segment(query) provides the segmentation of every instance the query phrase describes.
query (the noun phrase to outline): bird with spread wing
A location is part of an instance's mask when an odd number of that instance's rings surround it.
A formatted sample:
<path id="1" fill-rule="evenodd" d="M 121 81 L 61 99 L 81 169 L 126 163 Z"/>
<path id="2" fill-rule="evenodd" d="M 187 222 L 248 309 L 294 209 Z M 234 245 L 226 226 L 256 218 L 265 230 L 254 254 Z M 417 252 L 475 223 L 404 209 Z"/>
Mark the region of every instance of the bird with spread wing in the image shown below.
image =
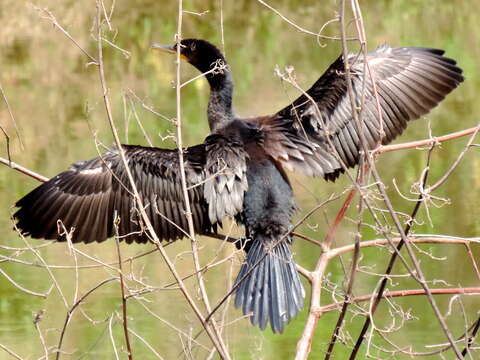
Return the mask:
<path id="1" fill-rule="evenodd" d="M 426 114 L 463 81 L 462 72 L 455 61 L 444 56 L 442 50 L 410 47 L 394 48 L 385 45 L 366 55 L 350 54 L 346 57 L 340 56 L 308 90 L 291 104 L 273 115 L 242 119 L 235 115 L 232 104 L 233 83 L 231 71 L 222 53 L 212 44 L 204 40 L 188 39 L 180 41 L 180 56 L 204 74 L 211 88 L 207 114 L 211 132 L 202 144 L 186 148 L 184 154 L 184 165 L 194 229 L 197 234 L 213 234 L 225 217 L 231 217 L 245 227 L 245 240 L 241 244 L 247 255 L 235 282 L 235 303 L 252 322 L 264 329 L 269 322 L 273 332 L 282 332 L 285 326 L 303 307 L 305 292 L 297 272 L 290 247 L 292 238 L 289 232 L 296 207 L 291 185 L 284 168 L 333 181 L 348 168 L 358 164 L 363 144 L 372 150 L 379 144 L 389 143 L 405 129 L 408 122 Z M 95 159 L 75 163 L 72 167 L 39 186 L 16 203 L 18 210 L 14 215 L 21 232 L 34 238 L 65 240 L 64 228 L 71 233 L 72 243 L 100 242 L 116 235 L 114 214 L 118 215 L 118 236 L 128 243 L 144 243 L 150 240 L 138 212 L 126 170 L 117 149 L 113 149 Z M 123 145 L 127 163 L 150 221 L 160 240 L 171 241 L 184 237 L 188 230 L 180 173 L 178 151 L 150 147 Z M 345 71 L 345 61 L 350 65 L 353 95 L 361 115 L 362 129 L 358 128 L 353 118 Z M 177 53 L 177 44 L 171 46 L 152 44 L 154 48 L 173 54 Z M 365 141 L 362 145 L 360 130 Z"/>

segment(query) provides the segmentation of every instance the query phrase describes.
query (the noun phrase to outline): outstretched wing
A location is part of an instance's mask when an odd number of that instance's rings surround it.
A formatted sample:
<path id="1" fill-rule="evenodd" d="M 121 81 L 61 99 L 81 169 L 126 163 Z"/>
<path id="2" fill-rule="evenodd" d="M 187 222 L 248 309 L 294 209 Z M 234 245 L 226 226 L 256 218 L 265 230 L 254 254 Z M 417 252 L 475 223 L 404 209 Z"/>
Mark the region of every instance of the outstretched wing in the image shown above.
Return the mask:
<path id="1" fill-rule="evenodd" d="M 361 112 L 362 126 L 368 148 L 372 149 L 379 143 L 385 144 L 390 142 L 406 128 L 408 121 L 416 119 L 426 114 L 463 81 L 462 71 L 454 60 L 444 57 L 442 50 L 423 48 L 394 48 L 384 45 L 365 57 L 357 54 L 348 54 L 348 60 L 351 70 L 353 94 L 356 104 Z M 343 56 L 340 56 L 308 91 L 274 116 L 262 118 L 260 124 L 265 130 L 267 143 L 265 148 L 270 150 L 272 156 L 282 162 L 288 168 L 314 176 L 323 176 L 328 179 L 334 179 L 343 171 L 339 159 L 348 167 L 353 167 L 358 163 L 360 150 L 359 130 L 354 122 L 347 87 Z M 381 116 L 379 114 L 374 85 L 376 89 Z"/>
<path id="2" fill-rule="evenodd" d="M 118 218 L 118 233 L 121 239 L 129 242 L 147 242 L 148 238 L 133 197 L 128 177 L 117 150 L 112 150 L 93 160 L 75 163 L 71 168 L 38 187 L 17 202 L 16 206 L 20 208 L 13 216 L 18 220 L 17 226 L 24 234 L 37 238 L 65 240 L 61 224 L 69 231 L 73 228 L 72 242 L 83 242 L 102 241 L 116 234 L 114 219 L 116 213 Z M 216 224 L 226 215 L 235 215 L 241 208 L 243 201 L 243 192 L 246 188 L 246 174 L 236 169 L 245 168 L 244 157 L 232 157 L 232 152 L 241 151 L 223 139 L 208 137 L 205 143 L 185 149 L 184 163 L 194 228 L 197 233 L 204 234 L 216 231 Z M 166 240 L 175 240 L 189 233 L 181 184 L 179 160 L 177 150 L 172 150 L 123 145 L 128 164 L 147 214 L 159 238 Z M 223 157 L 229 157 L 228 167 L 220 169 L 214 165 Z M 230 170 L 230 165 L 234 166 L 233 176 Z M 210 186 L 211 183 L 221 183 L 217 186 Z M 222 187 L 223 182 L 229 185 Z"/>

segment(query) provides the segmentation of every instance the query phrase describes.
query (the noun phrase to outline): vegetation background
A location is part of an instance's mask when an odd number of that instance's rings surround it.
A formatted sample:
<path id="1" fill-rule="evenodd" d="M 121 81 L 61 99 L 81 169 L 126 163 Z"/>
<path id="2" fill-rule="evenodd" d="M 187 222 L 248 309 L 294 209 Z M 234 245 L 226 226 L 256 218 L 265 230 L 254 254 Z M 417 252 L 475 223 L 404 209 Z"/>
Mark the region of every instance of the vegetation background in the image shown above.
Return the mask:
<path id="1" fill-rule="evenodd" d="M 67 168 L 72 162 L 97 156 L 96 140 L 108 147 L 113 142 L 106 118 L 96 66 L 87 66 L 88 59 L 43 16 L 46 7 L 81 45 L 95 54 L 97 44 L 91 34 L 96 10 L 94 1 L 39 0 L 32 2 L 1 0 L 0 15 L 0 83 L 13 111 L 24 147 L 20 143 L 4 102 L 0 100 L 0 124 L 11 137 L 10 149 L 12 160 L 49 177 Z M 236 80 L 235 109 L 242 116 L 273 113 L 288 103 L 297 93 L 273 74 L 275 69 L 293 65 L 300 85 L 307 89 L 342 51 L 340 42 L 320 40 L 298 31 L 257 1 L 185 0 L 185 9 L 204 15 L 184 14 L 184 37 L 204 38 L 221 46 L 223 34 L 225 52 Z M 173 43 L 176 30 L 177 1 L 140 0 L 133 2 L 117 1 L 108 38 L 130 53 L 128 57 L 121 51 L 107 45 L 104 51 L 106 75 L 113 105 L 114 118 L 124 143 L 148 144 L 135 119 L 136 115 L 155 146 L 173 147 L 173 125 L 143 108 L 140 100 L 168 118 L 175 118 L 174 58 L 149 52 L 150 41 Z M 428 123 L 436 136 L 475 126 L 480 112 L 478 62 L 480 55 L 480 28 L 476 1 L 400 0 L 362 1 L 369 50 L 386 42 L 394 46 L 424 46 L 443 49 L 462 66 L 467 81 L 426 118 L 412 123 L 400 141 L 429 138 Z M 57 291 L 53 290 L 46 299 L 30 295 L 16 288 L 4 274 L 31 291 L 47 292 L 52 280 L 33 252 L 12 250 L 26 245 L 12 229 L 11 215 L 15 201 L 39 184 L 35 180 L 2 166 L 0 176 L 0 343 L 26 359 L 35 359 L 44 355 L 39 329 L 47 346 L 55 346 L 67 311 Z M 129 302 L 130 326 L 164 358 L 205 358 L 208 352 L 165 323 L 169 322 L 194 336 L 200 327 L 179 292 L 163 288 L 173 280 L 158 254 L 150 254 L 129 264 L 129 270 L 146 284 L 159 289 Z M 478 198 L 480 190 L 480 159 L 474 147 L 442 188 L 434 194 L 449 201 L 435 200 L 421 211 L 413 232 L 475 237 L 480 233 Z M 121 311 L 121 298 L 118 282 L 111 282 L 91 295 L 74 315 L 66 333 L 64 359 L 114 358 L 108 328 L 112 317 L 113 337 L 120 348 L 123 343 L 121 317 L 111 315 Z M 398 345 L 426 351 L 421 345 L 446 342 L 425 296 L 396 300 L 398 307 L 382 306 L 376 317 L 379 326 L 402 325 L 387 336 Z M 250 326 L 247 320 L 235 321 L 226 328 L 228 344 L 235 359 L 292 359 L 307 316 L 306 311 L 279 336 Z M 462 245 L 420 246 L 422 265 L 430 280 L 453 286 L 478 286 L 479 281 Z M 426 152 L 412 149 L 383 154 L 377 164 L 398 212 L 410 213 L 414 203 L 401 198 L 393 186 L 393 178 L 402 194 L 415 198 L 410 192 L 425 166 Z M 38 250 L 48 264 L 68 267 L 50 268 L 69 302 L 73 299 L 77 275 L 80 295 L 105 278 L 116 276 L 115 270 L 103 267 L 74 270 L 75 261 L 66 244 L 53 244 Z M 208 133 L 206 114 L 209 87 L 203 78 L 182 89 L 185 145 L 201 142 Z M 283 0 L 271 4 L 300 26 L 315 32 L 338 11 L 337 1 Z M 350 181 L 342 178 L 334 184 L 291 173 L 301 215 L 334 192 L 340 194 Z M 452 334 L 459 337 L 478 315 L 478 296 L 462 296 L 461 302 L 445 295 L 437 297 L 443 313 L 455 309 L 447 319 Z M 379 280 L 373 273 L 382 273 L 390 256 L 388 248 L 362 250 L 361 268 L 353 290 L 360 295 L 371 293 Z M 206 272 L 207 287 L 214 303 L 224 295 L 242 259 L 237 254 L 231 260 Z M 436 180 L 445 172 L 465 146 L 466 138 L 445 143 L 433 151 L 431 177 Z M 336 201 L 308 220 L 299 232 L 322 241 L 342 202 Z M 322 358 L 338 316 L 336 310 L 321 317 L 315 336 L 311 359 Z M 346 359 L 364 319 L 352 312 L 347 318 L 342 342 L 336 346 L 335 359 Z M 192 273 L 188 241 L 180 241 L 166 248 L 182 275 Z M 298 239 L 294 247 L 298 264 L 310 270 L 318 259 L 320 248 Z M 114 241 L 99 244 L 79 245 L 78 249 L 109 264 L 117 259 Z M 326 294 L 342 286 L 349 258 L 331 262 L 327 270 Z M 222 258 L 232 254 L 233 246 L 220 246 L 218 240 L 202 239 L 202 257 L 204 263 L 216 256 Z M 351 208 L 336 237 L 336 245 L 352 244 L 355 225 L 349 218 L 357 212 Z M 132 340 L 136 359 L 155 358 L 155 354 L 138 338 Z M 412 279 L 397 277 L 389 284 L 390 289 L 419 288 Z M 144 252 L 153 246 L 122 245 L 123 258 Z M 372 346 L 371 357 L 407 359 L 407 355 L 386 353 Z M 374 227 L 364 225 L 361 239 L 379 238 Z M 230 307 L 226 322 L 240 318 L 240 311 Z M 198 75 L 194 69 L 183 65 L 183 79 Z M 340 33 L 336 22 L 325 29 L 327 36 Z M 96 264 L 84 256 L 78 256 L 78 265 Z M 35 325 L 32 316 L 42 310 L 42 320 Z M 393 349 L 379 337 L 375 340 L 380 347 Z M 1 156 L 7 158 L 6 141 L 2 139 Z M 471 246 L 476 259 L 480 256 L 480 246 Z M 130 282 L 131 289 L 141 288 L 138 282 Z M 7 352 L 0 351 L 0 359 L 11 357 Z M 397 265 L 395 273 L 404 274 L 404 269 Z M 478 342 L 471 359 L 479 355 Z M 44 244 L 27 238 L 31 245 Z M 334 301 L 325 294 L 325 304 Z M 208 343 L 203 335 L 197 341 Z"/>

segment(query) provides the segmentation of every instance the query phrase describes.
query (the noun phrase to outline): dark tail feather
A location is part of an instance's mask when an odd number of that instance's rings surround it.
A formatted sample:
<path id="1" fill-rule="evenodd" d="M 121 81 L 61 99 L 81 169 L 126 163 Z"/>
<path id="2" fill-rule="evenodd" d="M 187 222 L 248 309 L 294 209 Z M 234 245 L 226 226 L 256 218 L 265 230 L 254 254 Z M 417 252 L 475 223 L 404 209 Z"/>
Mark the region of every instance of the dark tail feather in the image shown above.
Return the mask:
<path id="1" fill-rule="evenodd" d="M 274 247 L 275 240 L 257 235 L 248 251 L 246 262 L 242 266 L 236 280 L 235 284 L 240 283 L 236 291 L 235 307 L 241 307 L 245 315 L 251 314 L 250 320 L 253 325 L 259 325 L 262 330 L 270 323 L 273 332 L 278 333 L 283 332 L 284 327 L 292 318 L 296 317 L 299 311 L 303 308 L 305 292 L 301 283 L 289 246 L 289 241 L 282 241 Z"/>

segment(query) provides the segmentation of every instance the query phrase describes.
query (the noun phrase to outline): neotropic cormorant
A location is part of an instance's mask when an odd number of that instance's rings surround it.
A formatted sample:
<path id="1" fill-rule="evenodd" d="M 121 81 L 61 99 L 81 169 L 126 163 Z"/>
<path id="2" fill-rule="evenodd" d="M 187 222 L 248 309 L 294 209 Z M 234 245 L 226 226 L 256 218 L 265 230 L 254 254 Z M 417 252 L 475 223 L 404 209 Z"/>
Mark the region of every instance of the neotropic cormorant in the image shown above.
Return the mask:
<path id="1" fill-rule="evenodd" d="M 203 143 L 184 149 L 185 169 L 195 231 L 201 235 L 215 232 L 218 224 L 227 216 L 233 217 L 246 228 L 246 260 L 237 276 L 235 305 L 242 308 L 244 315 L 251 314 L 251 323 L 264 329 L 269 322 L 274 332 L 282 332 L 285 326 L 303 308 L 304 290 L 295 267 L 290 247 L 292 241 L 289 230 L 295 208 L 292 190 L 284 168 L 333 181 L 347 168 L 358 164 L 360 153 L 359 131 L 353 121 L 342 55 L 337 59 L 306 93 L 274 115 L 243 119 L 236 117 L 232 107 L 233 83 L 231 73 L 222 54 L 215 46 L 204 40 L 189 39 L 181 41 L 181 56 L 206 76 L 211 90 L 208 106 L 208 117 L 211 133 Z M 57 223 L 60 219 L 67 230 L 74 228 L 72 239 L 73 243 L 102 241 L 114 235 L 114 210 L 120 218 L 118 233 L 127 243 L 149 241 L 135 207 L 126 172 L 117 150 L 113 149 L 95 159 L 75 163 L 71 168 L 39 186 L 16 203 L 19 209 L 14 215 L 23 234 L 38 238 L 66 240 L 59 232 Z M 426 114 L 463 81 L 462 72 L 454 60 L 444 57 L 442 50 L 423 48 L 394 48 L 384 45 L 365 57 L 351 54 L 347 57 L 350 64 L 354 96 L 359 100 L 364 90 L 364 103 L 362 115 L 364 137 L 369 149 L 390 142 L 406 128 L 407 122 Z M 177 150 L 123 145 L 130 169 L 148 215 L 159 238 L 170 241 L 183 237 L 188 228 L 184 210 Z M 382 115 L 380 124 L 372 79 L 369 73 L 365 74 L 365 60 L 372 71 Z M 176 47 L 153 44 L 155 48 L 172 53 L 176 53 Z"/>

